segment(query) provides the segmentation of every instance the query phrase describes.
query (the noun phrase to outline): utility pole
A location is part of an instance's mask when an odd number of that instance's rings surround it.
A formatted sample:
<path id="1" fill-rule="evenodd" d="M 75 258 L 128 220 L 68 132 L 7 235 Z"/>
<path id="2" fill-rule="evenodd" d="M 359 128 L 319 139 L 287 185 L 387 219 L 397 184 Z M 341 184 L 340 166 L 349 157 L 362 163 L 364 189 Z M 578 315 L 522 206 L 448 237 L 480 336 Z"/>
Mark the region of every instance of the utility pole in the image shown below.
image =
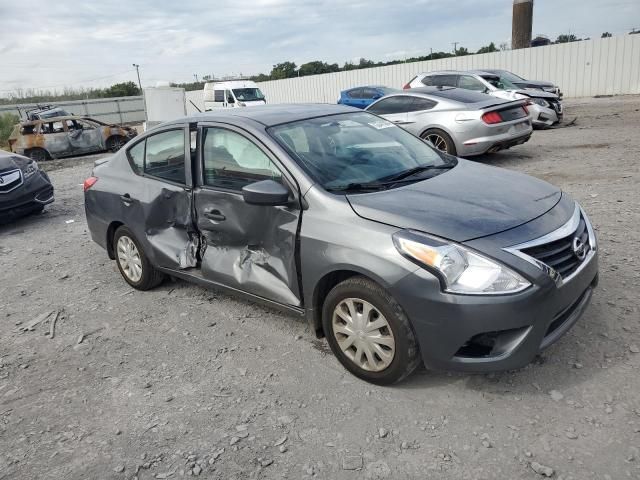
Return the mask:
<path id="1" fill-rule="evenodd" d="M 432 60 L 433 50 L 434 49 L 430 48 L 430 53 L 429 60 Z"/>
<path id="2" fill-rule="evenodd" d="M 140 92 L 142 95 L 142 89 L 140 77 L 139 70 L 140 65 L 135 63 L 131 65 L 136 68 L 137 75 Z"/>
<path id="3" fill-rule="evenodd" d="M 457 45 L 461 42 L 452 42 L 453 48 L 454 46 L 453 51 L 454 55 L 457 55 Z"/>

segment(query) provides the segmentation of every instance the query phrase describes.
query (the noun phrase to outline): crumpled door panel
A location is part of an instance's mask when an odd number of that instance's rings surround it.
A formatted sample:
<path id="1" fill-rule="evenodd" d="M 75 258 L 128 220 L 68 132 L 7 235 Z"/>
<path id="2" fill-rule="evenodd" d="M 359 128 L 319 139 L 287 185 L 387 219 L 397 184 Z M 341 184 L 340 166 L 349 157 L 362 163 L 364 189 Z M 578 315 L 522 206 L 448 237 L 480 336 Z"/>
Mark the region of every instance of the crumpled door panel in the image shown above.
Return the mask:
<path id="1" fill-rule="evenodd" d="M 199 243 L 197 234 L 194 230 L 191 219 L 191 193 L 175 186 L 176 189 L 162 188 L 154 198 L 143 206 L 145 221 L 145 232 L 147 240 L 152 247 L 154 251 L 158 265 L 168 268 L 184 269 L 197 266 L 197 254 Z"/>
<path id="2" fill-rule="evenodd" d="M 196 192 L 196 210 L 198 217 L 197 225 L 204 240 L 201 269 L 203 276 L 207 279 L 284 304 L 297 306 L 301 305 L 295 256 L 296 250 L 296 235 L 300 216 L 298 210 L 281 207 L 266 207 L 246 204 L 240 195 L 226 192 L 203 191 Z M 219 221 L 210 220 L 203 215 L 205 211 L 216 209 L 225 216 L 225 220 Z"/>

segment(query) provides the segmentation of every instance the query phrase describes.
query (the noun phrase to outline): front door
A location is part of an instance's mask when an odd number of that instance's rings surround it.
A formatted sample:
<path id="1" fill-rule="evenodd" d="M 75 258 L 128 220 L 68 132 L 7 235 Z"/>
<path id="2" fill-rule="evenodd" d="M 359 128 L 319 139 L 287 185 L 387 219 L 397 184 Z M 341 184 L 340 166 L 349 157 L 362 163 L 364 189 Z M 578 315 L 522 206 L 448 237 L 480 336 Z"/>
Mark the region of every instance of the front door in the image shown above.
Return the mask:
<path id="1" fill-rule="evenodd" d="M 69 141 L 74 151 L 80 153 L 98 151 L 104 150 L 105 147 L 101 129 L 97 128 L 94 124 L 80 120 L 74 120 L 66 120 Z"/>
<path id="2" fill-rule="evenodd" d="M 254 138 L 243 131 L 232 127 L 209 124 L 201 127 L 199 143 L 200 147 L 198 185 L 194 192 L 196 223 L 201 235 L 201 271 L 204 278 L 219 284 L 283 304 L 294 306 L 301 305 L 296 263 L 296 236 L 300 220 L 300 208 L 296 184 L 279 165 L 277 160 Z M 273 207 L 246 204 L 242 195 L 242 186 L 268 179 L 282 183 L 292 192 L 289 205 Z"/>

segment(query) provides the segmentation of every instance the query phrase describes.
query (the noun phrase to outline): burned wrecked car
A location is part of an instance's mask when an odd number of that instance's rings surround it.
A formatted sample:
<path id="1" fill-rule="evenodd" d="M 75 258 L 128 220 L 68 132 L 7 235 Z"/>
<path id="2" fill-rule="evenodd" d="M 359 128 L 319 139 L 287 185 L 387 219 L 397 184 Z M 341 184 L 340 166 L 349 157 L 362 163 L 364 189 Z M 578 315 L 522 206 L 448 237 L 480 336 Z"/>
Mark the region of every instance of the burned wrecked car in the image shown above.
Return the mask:
<path id="1" fill-rule="evenodd" d="M 65 116 L 26 121 L 16 125 L 9 139 L 9 144 L 12 151 L 38 161 L 95 152 L 110 151 L 114 152 L 118 150 L 137 134 L 136 130 L 127 126 L 109 125 L 94 119 L 87 117 Z"/>
<path id="2" fill-rule="evenodd" d="M 46 205 L 54 202 L 54 189 L 48 176 L 44 171 L 40 170 L 36 161 L 20 155 L 0 150 L 0 224 L 6 223 L 19 217 L 33 213 L 40 213 Z"/>
<path id="3" fill-rule="evenodd" d="M 155 287 L 167 275 L 245 295 L 307 318 L 318 336 L 324 335 L 335 355 L 348 371 L 371 383 L 388 384 L 404 378 L 421 363 L 433 369 L 476 371 L 513 369 L 523 366 L 573 327 L 587 307 L 598 280 L 597 240 L 584 209 L 559 188 L 529 176 L 449 156 L 391 122 L 351 106 L 319 105 L 278 105 L 216 111 L 169 122 L 145 133 L 107 160 L 100 161 L 84 184 L 87 224 L 94 241 L 104 247 L 128 284 L 143 291 Z"/>

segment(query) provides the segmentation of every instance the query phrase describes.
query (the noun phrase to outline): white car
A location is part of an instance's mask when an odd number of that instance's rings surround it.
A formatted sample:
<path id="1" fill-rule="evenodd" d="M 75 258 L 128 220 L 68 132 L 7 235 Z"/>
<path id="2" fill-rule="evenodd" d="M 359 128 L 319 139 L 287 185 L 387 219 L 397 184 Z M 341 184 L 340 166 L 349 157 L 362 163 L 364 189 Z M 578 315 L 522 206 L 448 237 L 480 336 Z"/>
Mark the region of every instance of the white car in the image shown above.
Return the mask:
<path id="1" fill-rule="evenodd" d="M 533 127 L 541 128 L 550 127 L 561 121 L 563 117 L 563 107 L 559 97 L 555 94 L 536 89 L 521 89 L 498 75 L 482 71 L 435 71 L 437 72 L 422 73 L 416 76 L 404 86 L 404 89 L 417 88 L 427 86 L 446 87 L 456 87 L 488 94 L 492 96 L 509 100 L 527 99 Z"/>

